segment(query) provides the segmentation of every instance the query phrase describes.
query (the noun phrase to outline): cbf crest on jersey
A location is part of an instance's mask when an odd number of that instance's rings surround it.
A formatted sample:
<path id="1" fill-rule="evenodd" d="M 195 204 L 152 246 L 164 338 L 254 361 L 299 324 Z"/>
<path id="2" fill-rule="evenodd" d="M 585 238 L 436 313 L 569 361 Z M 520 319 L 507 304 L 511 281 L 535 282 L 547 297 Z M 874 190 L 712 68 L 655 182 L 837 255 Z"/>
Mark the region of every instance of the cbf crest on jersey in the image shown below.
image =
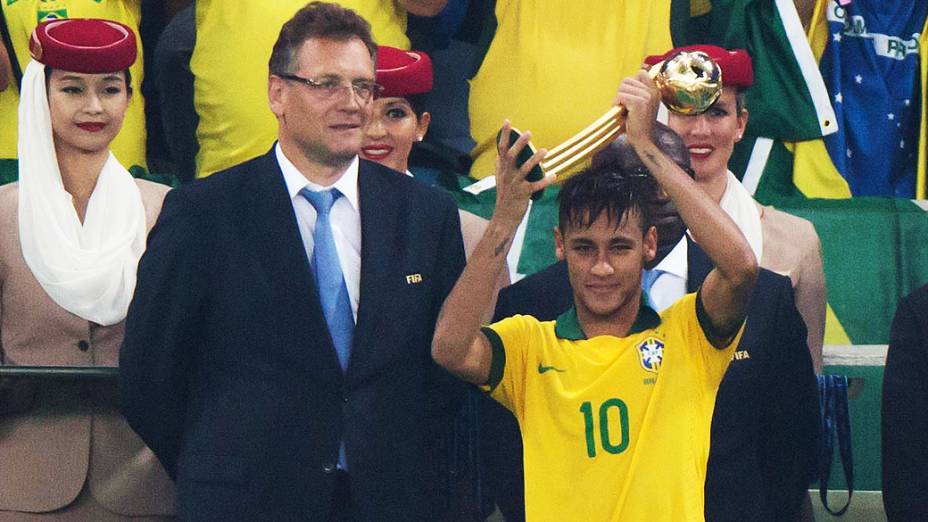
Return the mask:
<path id="1" fill-rule="evenodd" d="M 663 356 L 664 341 L 656 337 L 649 337 L 642 341 L 637 347 L 642 368 L 650 372 L 656 373 L 659 371 Z"/>

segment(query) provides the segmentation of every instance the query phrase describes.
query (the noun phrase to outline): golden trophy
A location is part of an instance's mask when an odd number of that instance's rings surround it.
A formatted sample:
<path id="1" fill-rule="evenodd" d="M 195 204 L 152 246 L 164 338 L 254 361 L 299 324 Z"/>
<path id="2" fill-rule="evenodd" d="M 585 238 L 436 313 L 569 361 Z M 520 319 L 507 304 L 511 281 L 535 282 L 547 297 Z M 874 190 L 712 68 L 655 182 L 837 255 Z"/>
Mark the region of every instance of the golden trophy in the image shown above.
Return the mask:
<path id="1" fill-rule="evenodd" d="M 648 73 L 659 89 L 662 100 L 669 110 L 686 115 L 699 114 L 707 110 L 720 96 L 722 88 L 721 69 L 707 54 L 699 51 L 679 53 L 650 67 Z M 537 181 L 546 175 L 555 177 L 555 183 L 561 183 L 576 172 L 572 169 L 607 145 L 624 131 L 626 109 L 621 106 L 614 106 L 588 126 L 564 142 L 550 149 L 547 155 L 527 177 L 530 181 Z M 520 164 L 529 159 L 536 151 L 530 142 L 517 159 Z M 513 143 L 522 133 L 512 128 L 509 144 Z M 531 196 L 535 200 L 542 195 L 540 190 Z"/>

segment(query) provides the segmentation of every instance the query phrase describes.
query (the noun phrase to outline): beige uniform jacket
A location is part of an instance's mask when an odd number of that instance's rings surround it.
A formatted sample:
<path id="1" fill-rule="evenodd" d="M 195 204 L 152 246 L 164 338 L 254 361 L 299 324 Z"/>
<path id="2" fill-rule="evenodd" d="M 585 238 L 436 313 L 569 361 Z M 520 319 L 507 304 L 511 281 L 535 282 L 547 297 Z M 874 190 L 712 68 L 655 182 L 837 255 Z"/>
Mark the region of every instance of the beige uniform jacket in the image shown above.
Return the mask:
<path id="1" fill-rule="evenodd" d="M 760 213 L 763 238 L 763 258 L 759 264 L 763 267 L 789 277 L 793 286 L 796 305 L 807 327 L 808 333 L 808 343 L 816 372 L 821 373 L 823 361 L 822 355 L 827 299 L 824 278 L 820 240 L 811 222 L 776 209 L 758 204 L 758 209 Z"/>
<path id="2" fill-rule="evenodd" d="M 0 406 L 0 511 L 46 512 L 69 506 L 85 487 L 98 503 L 112 512 L 124 515 L 171 515 L 174 510 L 174 487 L 154 455 L 131 430 L 119 412 L 116 382 L 46 381 L 16 384 Z M 0 186 L 0 355 L 5 365 L 118 366 L 118 350 L 124 335 L 124 323 L 106 327 L 91 323 L 59 307 L 44 291 L 26 264 L 21 252 L 17 214 L 18 204 L 18 184 Z M 168 187 L 144 181 L 137 181 L 145 208 L 148 230 L 153 226 Z"/>

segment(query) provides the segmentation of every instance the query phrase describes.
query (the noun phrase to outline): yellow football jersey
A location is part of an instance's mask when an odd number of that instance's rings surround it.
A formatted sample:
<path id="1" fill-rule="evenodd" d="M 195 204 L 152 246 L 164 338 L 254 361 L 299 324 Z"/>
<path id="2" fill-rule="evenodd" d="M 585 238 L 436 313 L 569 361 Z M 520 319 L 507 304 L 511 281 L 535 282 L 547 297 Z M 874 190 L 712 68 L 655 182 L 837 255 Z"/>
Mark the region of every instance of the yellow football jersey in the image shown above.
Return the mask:
<path id="1" fill-rule="evenodd" d="M 126 113 L 121 130 L 110 146 L 113 153 L 125 167 L 146 166 L 146 140 L 144 102 L 141 91 L 143 76 L 143 52 L 138 33 L 141 0 L 3 0 L 0 4 L 20 68 L 24 70 L 31 59 L 28 48 L 28 42 L 34 28 L 43 21 L 66 18 L 99 18 L 120 22 L 134 29 L 138 46 L 138 60 L 129 68 L 132 76 L 133 95 Z M 0 119 L 3 123 L 0 132 L 0 158 L 13 158 L 17 156 L 18 89 L 13 81 L 11 86 L 0 95 Z"/>
<path id="2" fill-rule="evenodd" d="M 600 336 L 586 340 L 573 308 L 554 321 L 541 322 L 530 316 L 513 316 L 484 329 L 494 351 L 490 383 L 491 396 L 512 411 L 520 423 L 524 444 L 526 520 L 593 521 L 701 521 L 704 517 L 704 485 L 709 448 L 710 427 L 717 389 L 740 339 L 740 331 L 726 349 L 716 349 L 708 342 L 696 316 L 696 294 L 688 294 L 660 315 L 643 305 L 627 337 Z"/>

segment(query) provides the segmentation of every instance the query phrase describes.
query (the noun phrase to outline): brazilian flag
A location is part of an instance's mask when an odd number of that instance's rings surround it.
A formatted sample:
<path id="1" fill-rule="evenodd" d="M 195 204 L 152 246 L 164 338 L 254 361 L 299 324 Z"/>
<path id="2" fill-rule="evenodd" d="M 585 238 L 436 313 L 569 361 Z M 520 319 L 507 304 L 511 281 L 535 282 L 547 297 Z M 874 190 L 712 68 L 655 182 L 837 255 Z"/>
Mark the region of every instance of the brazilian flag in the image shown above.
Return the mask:
<path id="1" fill-rule="evenodd" d="M 928 250 L 919 235 L 928 231 L 928 215 L 922 207 L 907 199 L 853 198 L 855 181 L 842 173 L 849 147 L 836 147 L 836 143 L 860 142 L 853 133 L 890 122 L 901 123 L 906 96 L 898 96 L 897 107 L 878 115 L 879 122 L 853 121 L 863 111 L 847 109 L 848 100 L 834 88 L 841 83 L 827 73 L 842 72 L 848 97 L 858 83 L 857 73 L 844 72 L 835 64 L 834 47 L 854 38 L 844 34 L 864 31 L 863 15 L 869 10 L 879 11 L 882 21 L 893 17 L 916 29 L 903 39 L 884 38 L 884 47 L 901 46 L 911 62 L 917 54 L 921 61 L 921 86 L 925 86 L 926 30 L 921 30 L 921 53 L 910 39 L 925 23 L 925 3 L 900 0 L 854 0 L 843 15 L 848 25 L 838 19 L 843 8 L 834 0 L 819 0 L 813 12 L 805 14 L 810 29 L 805 30 L 792 0 L 673 0 L 670 27 L 675 46 L 705 43 L 748 50 L 755 63 L 755 85 L 748 92 L 749 123 L 743 140 L 737 146 L 729 166 L 761 203 L 769 204 L 812 221 L 822 241 L 828 302 L 825 344 L 885 344 L 888 340 L 888 329 L 898 299 L 928 280 Z M 920 90 L 923 103 L 907 116 L 922 120 L 920 132 L 915 125 L 910 145 L 919 150 L 919 190 L 907 196 L 924 198 L 925 130 L 924 89 Z M 894 153 L 883 146 L 872 154 L 878 158 Z M 883 82 L 886 89 L 898 88 L 898 80 Z M 843 157 L 836 162 L 829 153 L 839 149 Z M 888 161 L 885 166 L 873 165 L 872 170 L 893 168 Z M 917 92 L 908 106 L 916 107 Z M 858 60 L 864 64 L 873 62 L 865 57 Z M 902 195 L 889 190 L 887 196 Z"/>
<path id="2" fill-rule="evenodd" d="M 674 0 L 672 4 L 671 29 L 675 45 L 710 43 L 725 47 L 747 49 L 755 61 L 756 84 L 747 94 L 751 116 L 744 140 L 736 148 L 730 166 L 761 202 L 777 203 L 798 198 L 844 198 L 863 195 L 878 195 L 925 198 L 928 132 L 926 128 L 925 89 L 928 66 L 928 27 L 926 3 L 907 0 L 855 0 L 844 7 L 834 0 L 818 0 L 812 13 L 804 13 L 808 27 L 804 28 L 792 0 Z"/>

